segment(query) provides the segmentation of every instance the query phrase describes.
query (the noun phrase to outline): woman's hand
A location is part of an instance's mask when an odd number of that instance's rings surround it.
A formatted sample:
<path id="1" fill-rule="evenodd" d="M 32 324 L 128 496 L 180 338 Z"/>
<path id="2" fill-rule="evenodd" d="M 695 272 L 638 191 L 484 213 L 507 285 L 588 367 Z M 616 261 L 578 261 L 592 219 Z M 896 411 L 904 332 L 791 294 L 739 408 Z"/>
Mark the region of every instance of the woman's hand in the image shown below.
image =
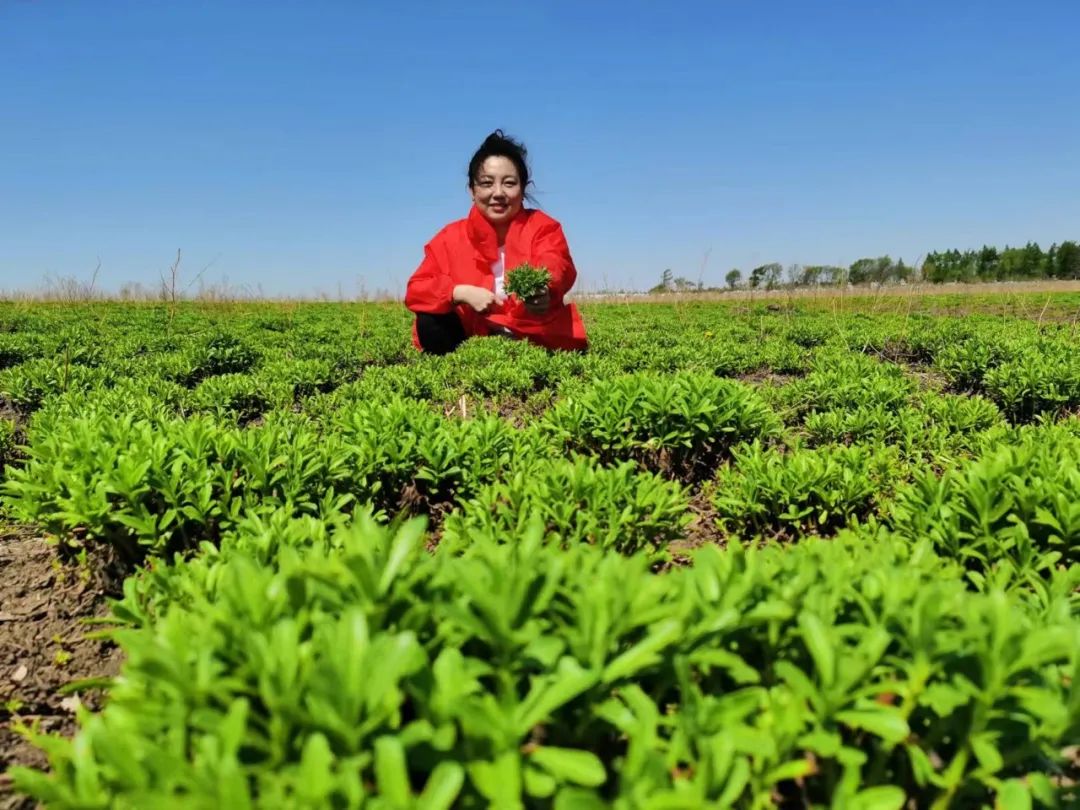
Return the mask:
<path id="1" fill-rule="evenodd" d="M 551 296 L 549 288 L 545 288 L 543 292 L 538 295 L 528 299 L 524 303 L 526 309 L 529 314 L 536 316 L 540 316 L 546 314 L 550 307 L 551 303 Z"/>
<path id="2" fill-rule="evenodd" d="M 453 303 L 458 304 L 466 304 L 479 313 L 486 312 L 495 301 L 495 295 L 492 291 L 482 287 L 462 284 L 454 287 L 453 292 Z"/>

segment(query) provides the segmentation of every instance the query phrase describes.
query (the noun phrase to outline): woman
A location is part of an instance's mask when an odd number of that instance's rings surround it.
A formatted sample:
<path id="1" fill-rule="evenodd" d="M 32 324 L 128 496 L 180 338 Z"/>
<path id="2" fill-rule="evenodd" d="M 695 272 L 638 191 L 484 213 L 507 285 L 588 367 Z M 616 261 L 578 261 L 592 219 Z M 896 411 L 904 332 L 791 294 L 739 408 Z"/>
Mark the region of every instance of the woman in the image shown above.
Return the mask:
<path id="1" fill-rule="evenodd" d="M 417 315 L 413 327 L 413 342 L 420 350 L 434 354 L 450 353 L 468 337 L 497 334 L 526 339 L 550 349 L 585 349 L 588 341 L 577 307 L 562 300 L 576 279 L 576 271 L 560 224 L 544 212 L 523 207 L 530 181 L 524 146 L 497 130 L 488 137 L 470 160 L 468 182 L 473 204 L 467 217 L 445 226 L 425 247 L 423 261 L 408 282 L 404 304 Z M 524 263 L 546 267 L 552 277 L 546 292 L 524 303 L 503 293 L 504 273 Z"/>

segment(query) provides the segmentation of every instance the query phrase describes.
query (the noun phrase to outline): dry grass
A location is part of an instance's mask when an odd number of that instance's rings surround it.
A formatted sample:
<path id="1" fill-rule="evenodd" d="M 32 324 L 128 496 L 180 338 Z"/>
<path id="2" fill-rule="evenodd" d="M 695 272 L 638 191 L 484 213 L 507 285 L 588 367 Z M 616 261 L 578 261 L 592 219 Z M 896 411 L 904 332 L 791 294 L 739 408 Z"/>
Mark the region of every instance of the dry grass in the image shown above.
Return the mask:
<path id="1" fill-rule="evenodd" d="M 735 301 L 834 300 L 844 298 L 855 300 L 920 296 L 1032 294 L 1080 292 L 1080 280 L 1033 280 L 1010 282 L 933 284 L 924 282 L 903 285 L 859 286 L 821 286 L 797 288 L 779 288 L 772 290 L 755 290 L 741 289 L 726 291 L 652 293 L 590 293 L 572 295 L 578 302 L 617 303 L 638 302 L 681 303 L 697 301 Z"/>
<path id="2" fill-rule="evenodd" d="M 904 307 L 903 300 L 914 309 L 916 299 L 966 297 L 991 298 L 1026 312 L 1037 300 L 1039 306 L 1048 307 L 1054 295 L 1080 292 L 1080 280 L 1033 280 L 1012 282 L 931 284 L 926 282 L 873 286 L 822 286 L 765 290 L 750 290 L 656 293 L 632 292 L 571 292 L 566 299 L 583 304 L 612 304 L 657 303 L 677 306 L 700 302 L 722 302 L 752 304 L 757 302 L 790 303 L 841 311 L 851 307 L 864 311 L 891 310 Z M 116 291 L 107 291 L 97 286 L 97 269 L 88 281 L 72 277 L 47 277 L 40 287 L 0 291 L 0 301 L 30 304 L 43 303 L 75 304 L 105 301 L 175 305 L 182 301 L 206 304 L 301 303 L 310 302 L 366 302 L 401 303 L 401 292 L 382 288 L 369 290 L 361 284 L 352 295 L 339 286 L 335 291 L 315 290 L 303 294 L 269 295 L 260 286 L 205 283 L 201 271 L 188 283 L 180 285 L 175 263 L 156 286 L 128 283 Z"/>
<path id="3" fill-rule="evenodd" d="M 810 288 L 720 291 L 695 293 L 579 295 L 574 299 L 585 307 L 598 304 L 631 306 L 637 304 L 664 304 L 680 308 L 708 302 L 717 305 L 728 304 L 738 310 L 746 310 L 760 304 L 792 315 L 798 309 L 830 313 L 838 318 L 847 313 L 857 312 L 872 316 L 885 315 L 908 317 L 916 315 L 937 315 L 960 316 L 977 313 L 1022 318 L 1039 322 L 1070 322 L 1075 330 L 1080 328 L 1080 303 L 1075 294 L 1080 293 L 1080 280 L 1035 280 L 1028 281 L 963 284 L 933 284 L 921 282 L 910 284 L 855 287 L 841 286 L 822 286 Z"/>

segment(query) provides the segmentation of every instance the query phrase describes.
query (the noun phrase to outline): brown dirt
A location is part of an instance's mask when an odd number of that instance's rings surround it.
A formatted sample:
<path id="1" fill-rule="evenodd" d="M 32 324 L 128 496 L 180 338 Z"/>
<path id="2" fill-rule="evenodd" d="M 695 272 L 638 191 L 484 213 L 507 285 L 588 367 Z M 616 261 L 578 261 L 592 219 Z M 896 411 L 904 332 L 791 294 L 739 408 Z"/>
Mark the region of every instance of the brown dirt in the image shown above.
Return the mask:
<path id="1" fill-rule="evenodd" d="M 8 399 L 4 397 L 0 397 L 0 418 L 6 419 L 15 423 L 18 429 L 25 429 L 27 420 L 26 416 Z"/>
<path id="2" fill-rule="evenodd" d="M 84 678 L 113 676 L 119 672 L 122 655 L 113 643 L 85 637 L 101 627 L 86 624 L 87 619 L 108 616 L 104 581 L 89 574 L 97 568 L 92 560 L 85 570 L 59 561 L 54 548 L 31 529 L 0 525 L 0 762 L 4 768 L 0 780 L 0 810 L 34 807 L 33 801 L 12 795 L 7 770 L 14 765 L 45 767 L 46 757 L 13 729 L 17 723 L 36 724 L 40 731 L 70 735 L 76 730 L 74 697 L 60 693 L 61 687 Z M 77 698 L 92 709 L 100 708 L 102 696 L 97 689 L 80 693 Z"/>
<path id="3" fill-rule="evenodd" d="M 904 367 L 906 373 L 917 381 L 920 389 L 924 391 L 932 391 L 940 393 L 949 391 L 950 381 L 945 374 L 926 366 L 909 365 Z"/>
<path id="4" fill-rule="evenodd" d="M 762 386 L 780 387 L 797 379 L 802 375 L 792 374 L 783 374 L 774 372 L 768 369 L 760 369 L 755 371 L 741 374 L 733 376 L 732 378 L 748 384 Z"/>
<path id="5" fill-rule="evenodd" d="M 671 553 L 673 565 L 687 564 L 693 551 L 706 545 L 713 544 L 721 546 L 725 545 L 726 537 L 715 525 L 715 511 L 712 506 L 707 485 L 693 491 L 689 503 L 689 507 L 693 518 L 686 528 L 684 537 L 669 544 L 668 549 Z"/>
<path id="6" fill-rule="evenodd" d="M 471 394 L 461 396 L 457 401 L 442 403 L 442 412 L 447 419 L 471 419 L 475 417 L 492 414 L 497 416 L 519 429 L 529 426 L 556 402 L 556 396 L 553 391 L 545 389 L 525 397 L 511 396 L 501 398 L 481 397 Z"/>

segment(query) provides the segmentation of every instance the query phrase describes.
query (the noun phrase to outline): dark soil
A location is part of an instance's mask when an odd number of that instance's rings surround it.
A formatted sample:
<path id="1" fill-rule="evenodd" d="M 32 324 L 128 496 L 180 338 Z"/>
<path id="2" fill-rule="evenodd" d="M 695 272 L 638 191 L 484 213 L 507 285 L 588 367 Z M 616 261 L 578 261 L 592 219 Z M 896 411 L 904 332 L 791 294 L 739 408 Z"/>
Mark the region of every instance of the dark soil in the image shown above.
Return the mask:
<path id="1" fill-rule="evenodd" d="M 731 376 L 731 378 L 751 385 L 780 387 L 800 378 L 803 375 L 797 374 L 778 373 L 766 368 Z"/>
<path id="2" fill-rule="evenodd" d="M 93 560 L 84 568 L 60 561 L 53 547 L 31 529 L 0 525 L 0 762 L 4 768 L 0 780 L 0 810 L 35 807 L 33 801 L 12 795 L 8 769 L 15 765 L 46 767 L 46 757 L 14 730 L 13 725 L 36 723 L 40 731 L 72 735 L 77 728 L 74 713 L 77 697 L 59 693 L 63 686 L 81 679 L 113 676 L 120 671 L 121 654 L 112 642 L 85 638 L 102 626 L 86 624 L 86 620 L 108 616 L 106 581 L 91 574 L 96 568 Z M 77 699 L 92 709 L 100 708 L 102 695 L 97 689 L 80 692 Z"/>
<path id="3" fill-rule="evenodd" d="M 944 393 L 950 391 L 950 383 L 948 378 L 945 374 L 930 367 L 917 365 L 904 366 L 907 375 L 914 378 L 918 383 L 920 390 Z"/>
<path id="4" fill-rule="evenodd" d="M 706 486 L 692 493 L 689 503 L 689 509 L 693 517 L 685 530 L 684 537 L 669 544 L 668 549 L 671 555 L 671 563 L 675 565 L 689 564 L 692 552 L 697 549 L 710 544 L 722 546 L 726 543 L 725 535 L 716 527 L 715 520 L 716 516 Z"/>
<path id="5" fill-rule="evenodd" d="M 10 400 L 5 397 L 0 397 L 0 417 L 8 420 L 12 422 L 16 425 L 17 430 L 24 432 L 28 422 L 27 416 L 14 405 Z"/>
<path id="6" fill-rule="evenodd" d="M 516 428 L 522 429 L 532 424 L 554 405 L 557 399 L 554 391 L 544 390 L 525 397 L 518 396 L 492 397 L 478 397 L 474 395 L 464 395 L 454 402 L 442 403 L 443 414 L 449 419 L 469 419 L 479 416 L 493 414 L 507 421 Z"/>

